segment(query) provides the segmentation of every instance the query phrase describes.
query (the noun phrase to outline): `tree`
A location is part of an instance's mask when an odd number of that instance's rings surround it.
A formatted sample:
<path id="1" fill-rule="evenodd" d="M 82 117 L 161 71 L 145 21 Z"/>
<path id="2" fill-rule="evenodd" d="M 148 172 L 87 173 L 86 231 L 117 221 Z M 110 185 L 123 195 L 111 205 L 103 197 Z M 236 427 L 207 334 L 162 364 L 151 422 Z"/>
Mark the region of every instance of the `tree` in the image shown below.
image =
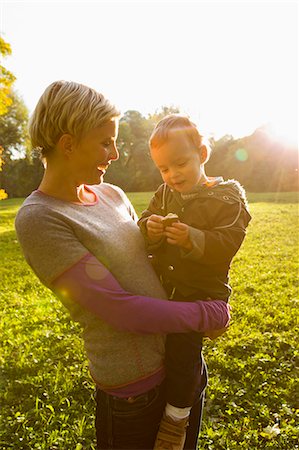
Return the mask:
<path id="1" fill-rule="evenodd" d="M 150 157 L 148 144 L 150 136 L 156 123 L 166 115 L 179 112 L 178 108 L 164 106 L 153 114 L 145 117 L 138 111 L 132 110 L 126 111 L 120 122 L 118 142 L 118 147 L 120 155 L 119 160 L 113 163 L 106 175 L 105 180 L 118 185 L 126 191 L 146 191 L 155 190 L 161 182 L 161 177 Z"/>
<path id="2" fill-rule="evenodd" d="M 29 139 L 27 130 L 28 118 L 28 112 L 26 107 L 23 102 L 13 90 L 10 95 L 13 101 L 8 108 L 6 113 L 0 116 L 0 133 L 2 146 L 2 159 L 3 169 L 0 175 L 0 184 L 5 190 L 6 196 L 1 198 L 12 197 L 25 197 L 38 187 L 42 178 L 44 170 L 43 165 L 38 154 L 30 152 Z"/>
<path id="3" fill-rule="evenodd" d="M 118 147 L 120 155 L 119 160 L 113 163 L 110 168 L 104 180 L 118 185 L 127 191 L 139 191 L 155 189 L 159 182 L 157 170 L 152 162 L 149 154 L 148 141 L 152 128 L 149 119 L 145 118 L 139 111 L 130 110 L 126 111 L 120 122 L 118 142 Z"/>
<path id="4" fill-rule="evenodd" d="M 10 96 L 10 90 L 12 85 L 15 80 L 14 75 L 3 66 L 0 63 L 0 116 L 6 113 L 8 108 L 11 104 L 12 100 Z M 11 47 L 4 39 L 0 37 L 0 56 L 5 57 L 11 53 Z M 2 154 L 4 150 L 2 146 L 0 146 L 0 171 L 2 171 L 2 167 L 3 163 Z M 0 188 L 0 200 L 7 198 L 7 194 L 4 190 Z"/>
<path id="5" fill-rule="evenodd" d="M 7 194 L 4 189 L 1 189 L 0 187 L 0 200 L 2 200 L 6 198 L 7 198 Z M 2 171 L 2 167 L 3 163 L 2 158 L 3 149 L 0 145 L 0 172 Z"/>
<path id="6" fill-rule="evenodd" d="M 8 70 L 4 66 L 0 65 L 0 116 L 6 113 L 8 107 L 11 105 L 12 101 L 11 97 L 9 96 L 11 87 L 15 80 L 15 76 Z M 0 37 L 0 56 L 5 57 L 11 54 L 11 46 Z"/>
<path id="7" fill-rule="evenodd" d="M 153 129 L 157 122 L 158 122 L 163 118 L 168 115 L 173 114 L 178 114 L 180 113 L 180 109 L 178 107 L 174 106 L 162 106 L 161 108 L 156 110 L 154 114 L 150 114 L 148 117 L 149 122 L 150 120 L 151 129 Z"/>
<path id="8" fill-rule="evenodd" d="M 13 89 L 8 96 L 10 103 L 4 114 L 0 115 L 0 142 L 3 149 L 3 157 L 5 164 L 8 164 L 10 160 L 16 157 L 18 153 L 22 155 L 29 147 L 29 139 L 27 130 L 28 122 L 28 111 L 23 101 Z"/>
<path id="9" fill-rule="evenodd" d="M 293 191 L 298 190 L 298 151 L 296 147 L 291 147 L 268 134 L 266 128 L 262 126 L 251 135 L 238 139 L 234 140 L 232 136 L 224 136 L 220 140 L 212 142 L 213 152 L 206 166 L 207 174 L 212 176 L 221 175 L 225 179 L 236 178 L 250 192 L 270 192 Z"/>
<path id="10" fill-rule="evenodd" d="M 14 159 L 9 162 L 9 164 L 5 165 L 5 170 L 1 174 L 1 182 L 9 197 L 26 197 L 39 186 L 43 175 L 44 169 L 41 161 L 38 155 L 33 154 L 32 158 L 27 157 L 18 159 Z"/>

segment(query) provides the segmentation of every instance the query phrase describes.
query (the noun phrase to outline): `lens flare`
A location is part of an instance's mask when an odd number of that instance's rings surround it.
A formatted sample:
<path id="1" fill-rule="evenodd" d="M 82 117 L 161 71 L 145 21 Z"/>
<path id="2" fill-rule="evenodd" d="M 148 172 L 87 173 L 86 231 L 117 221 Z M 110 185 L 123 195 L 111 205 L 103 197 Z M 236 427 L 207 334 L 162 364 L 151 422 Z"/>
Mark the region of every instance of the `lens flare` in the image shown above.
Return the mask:
<path id="1" fill-rule="evenodd" d="M 241 148 L 237 150 L 236 149 L 235 156 L 238 161 L 242 161 L 243 162 L 247 160 L 248 158 L 248 154 L 246 150 L 242 148 Z"/>

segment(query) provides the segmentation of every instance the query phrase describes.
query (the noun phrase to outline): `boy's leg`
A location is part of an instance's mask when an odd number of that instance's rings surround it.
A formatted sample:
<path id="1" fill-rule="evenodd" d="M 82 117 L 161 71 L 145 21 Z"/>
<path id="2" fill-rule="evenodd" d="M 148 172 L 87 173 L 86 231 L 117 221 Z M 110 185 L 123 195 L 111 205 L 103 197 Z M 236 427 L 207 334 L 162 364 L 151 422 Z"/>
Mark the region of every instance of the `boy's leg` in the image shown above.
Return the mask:
<path id="1" fill-rule="evenodd" d="M 155 444 L 154 450 L 161 450 L 170 449 L 174 450 L 191 449 L 196 448 L 201 421 L 204 395 L 204 390 L 207 384 L 207 370 L 201 352 L 202 337 L 199 333 L 187 334 L 172 334 L 167 336 L 166 343 L 166 392 L 167 405 L 159 430 Z"/>
<path id="2" fill-rule="evenodd" d="M 180 408 L 184 408 L 188 406 L 192 406 L 198 397 L 198 391 L 203 382 L 203 361 L 201 352 L 202 342 L 202 335 L 198 333 L 193 332 L 191 333 L 168 334 L 166 340 L 166 355 L 165 359 L 166 371 L 166 398 L 167 402 L 176 407 Z"/>
<path id="3" fill-rule="evenodd" d="M 189 425 L 187 429 L 187 434 L 185 443 L 184 450 L 197 450 L 197 446 L 198 438 L 200 432 L 202 420 L 204 403 L 205 394 L 205 390 L 207 383 L 207 370 L 205 362 L 203 360 L 202 381 L 202 385 L 199 389 L 198 393 L 198 397 L 196 401 L 191 410 L 189 421 Z"/>
<path id="4" fill-rule="evenodd" d="M 178 450 L 197 450 L 197 446 L 198 438 L 201 426 L 204 401 L 205 389 L 198 394 L 197 400 L 191 410 L 190 416 L 185 419 L 175 420 L 169 417 L 164 413 L 160 426 L 154 448 L 154 450 L 163 450 L 167 449 Z"/>

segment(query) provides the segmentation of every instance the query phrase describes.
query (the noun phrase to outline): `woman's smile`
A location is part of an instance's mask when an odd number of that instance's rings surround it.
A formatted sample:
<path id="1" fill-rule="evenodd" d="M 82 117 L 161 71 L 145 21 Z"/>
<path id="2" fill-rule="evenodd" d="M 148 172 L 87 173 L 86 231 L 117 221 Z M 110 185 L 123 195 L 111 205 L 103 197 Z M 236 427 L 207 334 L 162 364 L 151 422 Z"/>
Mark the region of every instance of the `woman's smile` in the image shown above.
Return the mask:
<path id="1" fill-rule="evenodd" d="M 101 171 L 104 175 L 105 174 L 107 169 L 108 169 L 108 168 L 110 164 L 111 163 L 109 163 L 105 165 L 101 165 L 97 166 L 97 170 Z"/>

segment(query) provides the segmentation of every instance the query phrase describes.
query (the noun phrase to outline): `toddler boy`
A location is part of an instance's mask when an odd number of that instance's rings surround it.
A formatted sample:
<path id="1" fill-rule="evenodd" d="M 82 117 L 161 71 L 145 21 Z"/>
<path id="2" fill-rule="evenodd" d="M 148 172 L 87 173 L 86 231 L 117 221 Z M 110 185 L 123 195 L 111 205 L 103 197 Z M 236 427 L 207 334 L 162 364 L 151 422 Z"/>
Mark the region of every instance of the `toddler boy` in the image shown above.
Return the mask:
<path id="1" fill-rule="evenodd" d="M 162 119 L 156 126 L 150 138 L 151 157 L 159 170 L 164 182 L 155 193 L 147 209 L 142 214 L 139 225 L 144 237 L 155 268 L 170 299 L 184 301 L 217 299 L 228 301 L 231 291 L 228 274 L 232 259 L 240 247 L 245 235 L 247 226 L 251 218 L 249 213 L 244 188 L 235 180 L 224 181 L 222 177 L 211 178 L 206 176 L 204 167 L 209 158 L 210 148 L 204 141 L 195 124 L 187 117 L 180 115 L 169 115 Z M 168 334 L 166 341 L 166 364 L 167 404 L 155 445 L 155 450 L 170 448 L 177 450 L 184 448 L 188 418 L 193 404 L 202 394 L 207 383 L 207 372 L 202 353 L 202 334 L 193 332 L 188 334 Z M 170 225 L 164 226 L 164 217 L 170 213 L 174 214 Z"/>

